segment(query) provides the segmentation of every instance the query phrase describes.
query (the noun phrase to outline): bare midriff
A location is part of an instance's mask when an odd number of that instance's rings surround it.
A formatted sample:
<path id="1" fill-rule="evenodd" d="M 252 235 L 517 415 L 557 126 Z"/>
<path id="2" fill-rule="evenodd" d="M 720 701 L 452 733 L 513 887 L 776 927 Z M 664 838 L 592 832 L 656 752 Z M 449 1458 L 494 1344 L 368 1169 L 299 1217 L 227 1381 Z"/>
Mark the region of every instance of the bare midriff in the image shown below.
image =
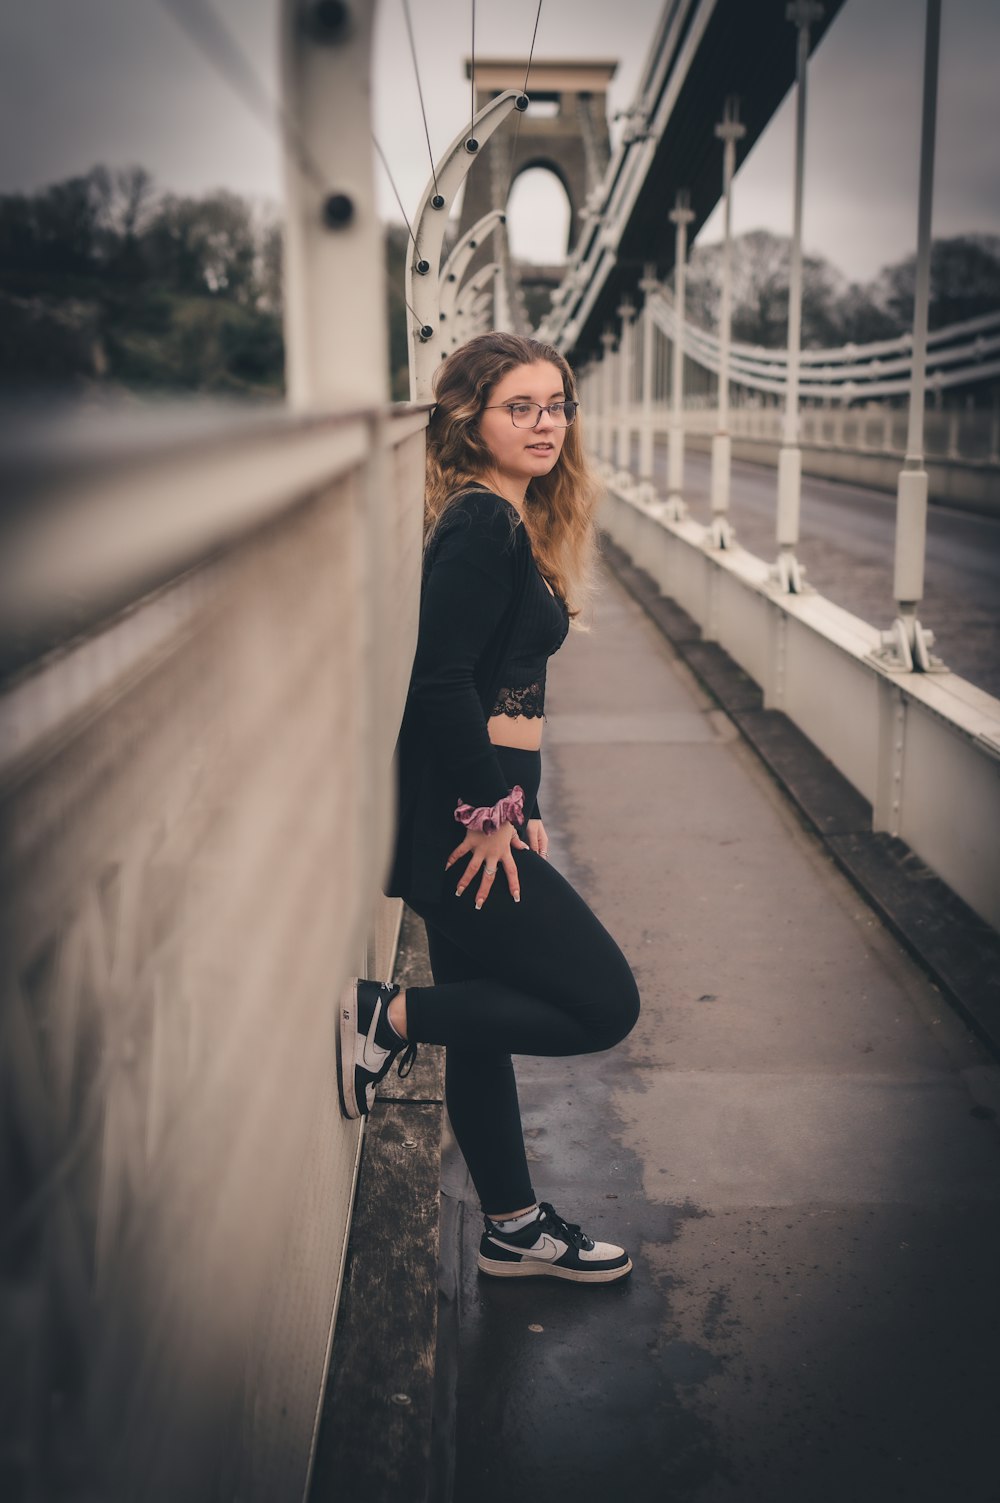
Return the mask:
<path id="1" fill-rule="evenodd" d="M 487 720 L 487 730 L 492 744 L 520 749 L 537 750 L 541 747 L 543 721 L 542 717 L 496 715 Z"/>

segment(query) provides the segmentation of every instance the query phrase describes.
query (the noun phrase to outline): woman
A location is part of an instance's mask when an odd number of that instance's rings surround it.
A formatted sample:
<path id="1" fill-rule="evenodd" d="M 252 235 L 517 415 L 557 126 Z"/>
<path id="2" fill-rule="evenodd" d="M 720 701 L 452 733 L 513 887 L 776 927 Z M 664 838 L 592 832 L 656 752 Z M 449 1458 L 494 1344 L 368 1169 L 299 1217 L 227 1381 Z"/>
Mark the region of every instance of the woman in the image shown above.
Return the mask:
<path id="1" fill-rule="evenodd" d="M 562 355 L 546 344 L 492 332 L 473 339 L 442 363 L 428 435 L 428 481 L 420 620 L 410 687 L 396 751 L 399 792 L 397 841 L 385 893 L 402 897 L 425 922 L 434 986 L 406 988 L 353 978 L 342 998 L 339 1041 L 341 1105 L 348 1118 L 368 1113 L 376 1085 L 397 1059 L 400 1075 L 410 1067 L 417 1041 L 446 1045 L 446 1098 L 450 1120 L 481 1202 L 485 1223 L 478 1262 L 482 1272 L 499 1277 L 550 1276 L 602 1284 L 624 1277 L 633 1265 L 623 1248 L 596 1242 L 535 1197 L 527 1167 L 511 1053 L 559 1056 L 608 1049 L 624 1037 L 637 1020 L 639 1000 L 632 972 L 617 945 L 566 880 L 547 861 L 548 839 L 537 806 L 546 660 L 562 643 L 588 587 L 594 552 L 594 488 L 584 457 L 573 377 Z"/>

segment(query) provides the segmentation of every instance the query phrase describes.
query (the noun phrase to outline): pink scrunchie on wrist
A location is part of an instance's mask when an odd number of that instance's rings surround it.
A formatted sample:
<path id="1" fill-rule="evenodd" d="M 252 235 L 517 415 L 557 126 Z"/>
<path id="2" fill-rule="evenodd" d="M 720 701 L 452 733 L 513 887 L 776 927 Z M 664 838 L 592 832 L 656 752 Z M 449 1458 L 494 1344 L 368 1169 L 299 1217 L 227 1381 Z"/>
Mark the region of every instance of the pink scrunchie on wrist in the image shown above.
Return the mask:
<path id="1" fill-rule="evenodd" d="M 518 826 L 524 822 L 523 806 L 524 794 L 520 785 L 514 785 L 509 794 L 492 806 L 473 807 L 461 801 L 457 803 L 454 818 L 468 829 L 486 833 L 491 833 L 499 828 L 506 820 Z"/>

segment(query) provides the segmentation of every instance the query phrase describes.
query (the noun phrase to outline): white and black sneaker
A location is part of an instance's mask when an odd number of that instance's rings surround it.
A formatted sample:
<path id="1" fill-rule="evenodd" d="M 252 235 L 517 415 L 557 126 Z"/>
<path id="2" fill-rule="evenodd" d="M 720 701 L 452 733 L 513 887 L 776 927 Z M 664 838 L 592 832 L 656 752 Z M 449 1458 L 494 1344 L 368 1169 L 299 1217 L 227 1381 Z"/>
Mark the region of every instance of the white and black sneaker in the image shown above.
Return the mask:
<path id="1" fill-rule="evenodd" d="M 597 1242 L 582 1232 L 580 1226 L 565 1222 L 549 1203 L 541 1202 L 538 1209 L 538 1216 L 517 1230 L 505 1231 L 503 1225 L 486 1218 L 478 1259 L 479 1270 L 488 1275 L 505 1278 L 547 1276 L 588 1283 L 609 1283 L 625 1277 L 633 1267 L 627 1252 L 616 1245 Z"/>
<path id="2" fill-rule="evenodd" d="M 337 1042 L 339 1095 L 343 1115 L 349 1119 L 356 1119 L 369 1113 L 374 1103 L 376 1087 L 399 1055 L 398 1075 L 403 1078 L 410 1073 L 416 1054 L 417 1044 L 409 1044 L 396 1033 L 389 1022 L 387 1012 L 389 1004 L 400 990 L 398 985 L 351 977 L 345 986 L 341 996 Z"/>

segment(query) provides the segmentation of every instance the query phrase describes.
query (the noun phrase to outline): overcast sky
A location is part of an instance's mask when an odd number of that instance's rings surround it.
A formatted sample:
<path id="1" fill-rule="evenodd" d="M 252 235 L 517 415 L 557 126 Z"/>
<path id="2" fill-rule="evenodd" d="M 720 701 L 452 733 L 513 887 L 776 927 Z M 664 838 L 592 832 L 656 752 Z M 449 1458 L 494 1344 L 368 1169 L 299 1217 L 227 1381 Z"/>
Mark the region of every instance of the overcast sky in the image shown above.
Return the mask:
<path id="1" fill-rule="evenodd" d="M 153 172 L 160 188 L 196 193 L 223 186 L 260 199 L 279 200 L 281 183 L 277 142 L 223 80 L 159 0 L 36 0 L 4 6 L 0 30 L 0 192 L 33 188 L 86 170 L 99 161 L 115 168 L 139 161 Z M 914 248 L 924 7 L 922 0 L 847 0 L 811 63 L 805 213 L 806 249 L 824 254 L 852 278 L 865 279 Z M 1000 235 L 1000 3 L 996 0 L 944 0 L 934 231 L 938 236 L 978 230 Z M 544 0 L 535 57 L 619 58 L 609 109 L 624 110 L 633 98 L 662 2 L 654 0 Z M 400 0 L 379 0 L 374 90 L 376 130 L 409 215 L 415 209 L 430 170 Z M 468 116 L 469 0 L 410 0 L 432 144 L 439 154 Z M 733 220 L 737 231 L 763 226 L 787 234 L 791 222 L 792 100 L 790 95 L 736 177 Z M 518 184 L 511 214 L 515 251 L 548 261 L 566 218 L 560 190 L 544 174 L 541 182 Z M 275 92 L 276 0 L 214 0 L 214 6 L 270 91 Z M 477 54 L 526 56 L 538 0 L 477 0 Z M 391 191 L 383 181 L 384 213 L 398 217 Z M 703 242 L 719 236 L 718 214 L 702 231 Z"/>

